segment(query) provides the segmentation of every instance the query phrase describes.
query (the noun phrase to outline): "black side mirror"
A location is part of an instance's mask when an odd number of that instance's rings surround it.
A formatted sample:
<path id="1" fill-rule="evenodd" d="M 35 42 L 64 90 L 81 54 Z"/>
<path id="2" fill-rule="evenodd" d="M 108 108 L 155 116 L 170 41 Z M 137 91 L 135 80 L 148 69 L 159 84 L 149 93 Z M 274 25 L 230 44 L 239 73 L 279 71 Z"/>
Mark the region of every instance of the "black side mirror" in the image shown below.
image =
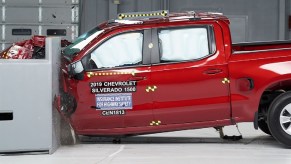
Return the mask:
<path id="1" fill-rule="evenodd" d="M 77 61 L 77 62 L 72 63 L 68 65 L 68 72 L 70 76 L 71 76 L 77 80 L 83 80 L 84 78 L 84 69 L 83 65 L 81 61 Z"/>

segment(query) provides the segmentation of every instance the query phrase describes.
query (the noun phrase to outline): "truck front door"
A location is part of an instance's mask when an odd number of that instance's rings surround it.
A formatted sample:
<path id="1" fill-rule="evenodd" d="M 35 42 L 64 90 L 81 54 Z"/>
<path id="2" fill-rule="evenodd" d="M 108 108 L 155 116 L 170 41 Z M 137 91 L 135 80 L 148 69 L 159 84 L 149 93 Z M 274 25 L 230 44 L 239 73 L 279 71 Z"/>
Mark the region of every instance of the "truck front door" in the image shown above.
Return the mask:
<path id="1" fill-rule="evenodd" d="M 114 35 L 99 45 L 91 52 L 85 56 L 82 60 L 87 78 L 79 81 L 77 85 L 78 99 L 78 106 L 76 112 L 71 118 L 77 124 L 76 129 L 86 129 L 89 131 L 107 129 L 128 127 L 147 126 L 153 120 L 152 105 L 152 96 L 146 93 L 144 88 L 149 85 L 150 76 L 149 67 L 144 61 L 145 55 L 150 55 L 143 52 L 143 43 L 145 39 L 145 32 L 142 30 L 121 33 Z M 104 130 L 104 134 L 110 134 L 106 133 Z"/>
<path id="2" fill-rule="evenodd" d="M 154 116 L 156 121 L 161 125 L 173 124 L 190 123 L 209 121 L 224 120 L 230 118 L 230 105 L 229 90 L 228 69 L 223 51 L 223 45 L 221 40 L 215 40 L 216 36 L 222 38 L 219 32 L 215 34 L 213 31 L 215 27 L 211 25 L 207 26 L 197 26 L 193 26 L 168 28 L 157 29 L 156 38 L 159 43 L 159 50 L 156 54 L 158 61 L 155 61 L 151 69 L 152 78 L 151 83 L 154 105 Z"/>

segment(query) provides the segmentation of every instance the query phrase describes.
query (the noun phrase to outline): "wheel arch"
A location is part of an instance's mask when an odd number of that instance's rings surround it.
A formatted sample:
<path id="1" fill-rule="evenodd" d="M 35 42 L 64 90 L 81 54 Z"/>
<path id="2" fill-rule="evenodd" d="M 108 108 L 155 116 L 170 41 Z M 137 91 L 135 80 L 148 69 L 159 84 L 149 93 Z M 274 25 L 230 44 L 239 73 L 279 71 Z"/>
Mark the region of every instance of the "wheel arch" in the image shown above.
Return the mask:
<path id="1" fill-rule="evenodd" d="M 291 91 L 291 78 L 288 78 L 284 79 L 278 80 L 266 86 L 260 90 L 260 99 L 257 107 L 257 111 L 255 112 L 254 121 L 255 128 L 257 129 L 258 122 L 263 112 L 261 108 L 262 105 L 267 105 L 269 108 L 269 106 L 274 100 L 277 97 L 281 94 L 285 92 Z M 267 110 L 269 109 L 267 108 L 266 108 Z"/>
<path id="2" fill-rule="evenodd" d="M 268 126 L 272 135 L 278 142 L 282 144 L 287 148 L 291 148 L 291 134 L 289 130 L 288 130 L 291 126 L 290 106 L 291 102 L 291 92 L 289 91 L 288 91 L 276 97 L 275 99 L 271 104 L 269 108 L 268 117 Z M 282 121 L 281 117 L 287 117 L 287 123 L 285 118 L 282 123 Z M 287 113 L 284 112 L 288 111 L 287 112 Z"/>

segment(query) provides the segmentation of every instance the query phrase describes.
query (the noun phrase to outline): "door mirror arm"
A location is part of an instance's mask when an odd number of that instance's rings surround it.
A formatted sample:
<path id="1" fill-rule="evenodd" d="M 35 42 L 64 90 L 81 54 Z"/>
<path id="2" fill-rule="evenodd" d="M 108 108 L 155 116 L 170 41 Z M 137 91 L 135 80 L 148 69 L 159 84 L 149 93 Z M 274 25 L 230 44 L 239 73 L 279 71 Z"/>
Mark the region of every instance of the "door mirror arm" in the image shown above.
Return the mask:
<path id="1" fill-rule="evenodd" d="M 83 65 L 81 61 L 77 61 L 77 62 L 72 63 L 68 65 L 68 74 L 72 77 L 77 80 L 83 80 L 84 78 L 84 69 Z"/>

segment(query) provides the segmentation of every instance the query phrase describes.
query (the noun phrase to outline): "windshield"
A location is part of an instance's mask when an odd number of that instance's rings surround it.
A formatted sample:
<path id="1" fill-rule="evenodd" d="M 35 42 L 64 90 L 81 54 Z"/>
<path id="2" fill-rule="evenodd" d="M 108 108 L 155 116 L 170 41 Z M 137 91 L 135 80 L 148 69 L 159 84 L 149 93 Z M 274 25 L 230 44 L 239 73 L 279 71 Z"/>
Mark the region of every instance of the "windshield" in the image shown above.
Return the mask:
<path id="1" fill-rule="evenodd" d="M 66 47 L 63 51 L 64 55 L 69 56 L 73 55 L 74 54 L 79 52 L 90 42 L 104 31 L 105 30 L 102 30 L 98 27 L 96 27 L 78 37 L 72 44 Z"/>

